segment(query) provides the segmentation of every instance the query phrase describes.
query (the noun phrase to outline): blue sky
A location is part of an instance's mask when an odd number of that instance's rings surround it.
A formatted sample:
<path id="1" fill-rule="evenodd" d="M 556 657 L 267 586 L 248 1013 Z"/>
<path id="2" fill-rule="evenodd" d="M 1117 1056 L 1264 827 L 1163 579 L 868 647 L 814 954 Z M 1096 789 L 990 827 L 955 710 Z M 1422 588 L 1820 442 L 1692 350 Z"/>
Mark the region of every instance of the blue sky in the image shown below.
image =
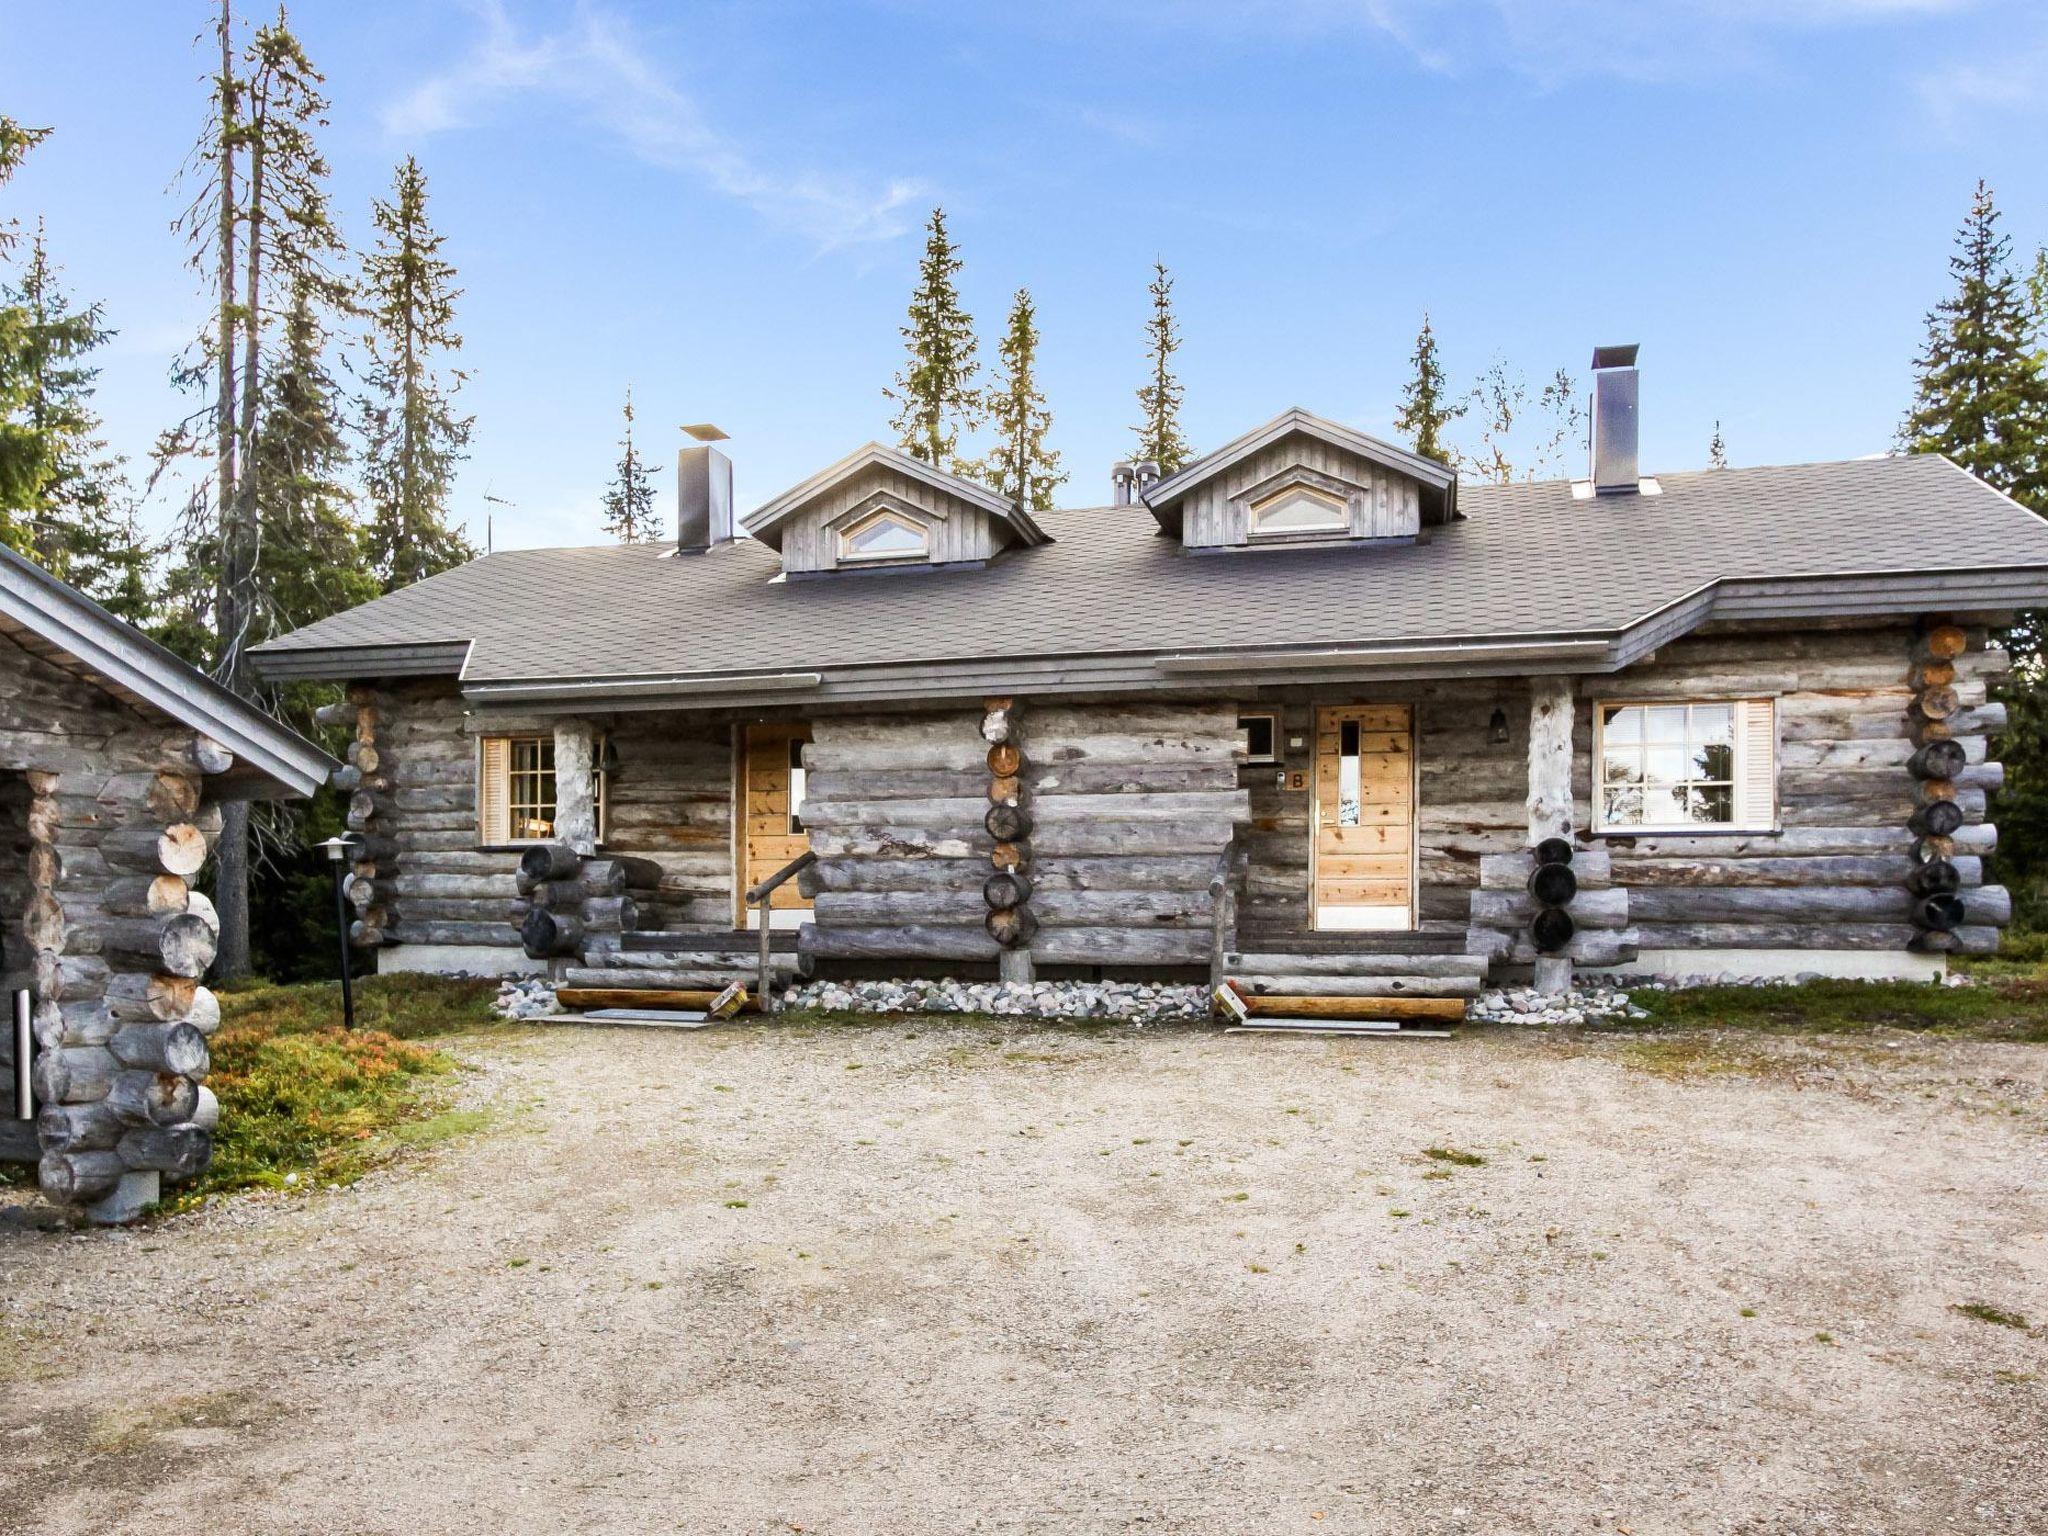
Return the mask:
<path id="1" fill-rule="evenodd" d="M 336 206 L 356 239 L 396 157 L 418 154 L 465 290 L 460 310 L 477 432 L 455 508 L 481 537 L 486 492 L 516 504 L 496 509 L 498 546 L 592 541 L 629 383 L 649 449 L 666 459 L 680 422 L 713 419 L 732 434 L 740 502 L 750 507 L 887 428 L 884 399 L 926 211 L 943 202 L 966 259 L 963 287 L 989 352 L 1011 292 L 1029 284 L 1040 304 L 1044 374 L 1075 505 L 1106 500 L 1109 463 L 1129 452 L 1149 263 L 1160 256 L 1176 274 L 1189 436 L 1208 448 L 1294 403 L 1387 434 L 1419 316 L 1431 312 L 1452 374 L 1467 380 L 1498 355 L 1536 380 L 1563 365 L 1581 379 L 1594 342 L 1642 342 L 1646 469 L 1697 467 L 1718 417 L 1737 464 L 1854 456 L 1884 450 L 1907 397 L 1910 361 L 1974 178 L 1991 179 L 2022 251 L 2048 238 L 2048 8 L 2012 0 L 1058 0 L 994 5 L 938 0 L 683 5 L 672 0 L 301 0 L 292 17 L 331 86 Z M 73 291 L 103 301 L 121 335 L 106 353 L 102 401 L 117 447 L 136 455 L 182 410 L 166 371 L 205 309 L 171 230 L 173 179 L 202 113 L 202 0 L 0 0 L 0 111 L 57 130 L 7 191 L 0 213 L 43 215 Z"/>

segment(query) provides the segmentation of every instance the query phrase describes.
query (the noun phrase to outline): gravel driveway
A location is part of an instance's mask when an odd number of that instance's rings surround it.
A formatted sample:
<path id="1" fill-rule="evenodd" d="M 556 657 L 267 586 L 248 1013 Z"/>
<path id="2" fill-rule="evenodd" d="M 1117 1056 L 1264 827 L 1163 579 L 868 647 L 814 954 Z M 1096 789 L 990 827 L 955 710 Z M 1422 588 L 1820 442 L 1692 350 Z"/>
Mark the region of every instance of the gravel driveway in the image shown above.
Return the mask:
<path id="1" fill-rule="evenodd" d="M 2048 1048 L 1923 1040 L 1662 1042 L 1517 1033 L 1399 1042 L 922 1023 L 658 1034 L 555 1027 L 458 1043 L 491 1124 L 333 1194 L 247 1200 L 131 1233 L 60 1236 L 0 1224 L 0 1529 L 31 1532 L 831 1532 L 2014 1532 L 2048 1524 L 2048 1334 L 1961 1313 L 1965 1302 L 2048 1322 Z"/>

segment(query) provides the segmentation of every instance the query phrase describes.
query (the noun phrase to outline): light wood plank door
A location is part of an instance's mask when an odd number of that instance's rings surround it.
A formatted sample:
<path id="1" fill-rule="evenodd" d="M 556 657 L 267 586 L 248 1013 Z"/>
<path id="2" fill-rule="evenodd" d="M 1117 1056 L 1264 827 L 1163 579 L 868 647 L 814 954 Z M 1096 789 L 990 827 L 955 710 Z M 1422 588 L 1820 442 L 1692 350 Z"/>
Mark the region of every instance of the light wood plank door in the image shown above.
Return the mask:
<path id="1" fill-rule="evenodd" d="M 808 723 L 750 723 L 744 731 L 739 772 L 740 780 L 742 875 L 738 891 L 739 919 L 744 926 L 756 926 L 758 913 L 744 904 L 744 893 L 808 849 L 808 838 L 800 821 L 805 779 L 800 750 L 812 737 Z M 770 895 L 772 926 L 801 926 L 813 906 L 791 879 Z"/>
<path id="2" fill-rule="evenodd" d="M 1316 713 L 1316 748 L 1311 839 L 1313 924 L 1325 930 L 1408 930 L 1414 927 L 1415 809 L 1416 781 L 1411 708 L 1403 704 L 1320 707 Z"/>

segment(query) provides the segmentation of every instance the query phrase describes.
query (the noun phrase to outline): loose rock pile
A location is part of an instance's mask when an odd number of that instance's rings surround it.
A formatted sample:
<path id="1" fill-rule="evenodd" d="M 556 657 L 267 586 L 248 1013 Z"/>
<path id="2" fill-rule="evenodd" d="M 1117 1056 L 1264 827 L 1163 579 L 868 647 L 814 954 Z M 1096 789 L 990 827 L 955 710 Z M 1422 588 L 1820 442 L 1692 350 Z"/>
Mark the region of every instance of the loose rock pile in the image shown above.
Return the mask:
<path id="1" fill-rule="evenodd" d="M 1615 987 L 1580 988 L 1564 994 L 1544 994 L 1529 988 L 1492 989 L 1482 993 L 1469 1007 L 1467 1017 L 1470 1021 L 1527 1025 L 1572 1025 L 1620 1019 L 1642 1019 L 1648 1012 L 1632 1003 L 1627 992 Z"/>
<path id="2" fill-rule="evenodd" d="M 1113 982 L 980 983 L 951 980 L 910 980 L 906 981 L 812 981 L 790 989 L 783 997 L 783 1007 L 877 1012 L 971 1013 L 1021 1017 L 1117 1019 L 1137 1024 L 1206 1020 L 1210 1011 L 1205 989 L 1198 986 Z"/>
<path id="3" fill-rule="evenodd" d="M 503 982 L 494 1003 L 494 1009 L 500 1016 L 513 1019 L 538 1019 L 566 1012 L 556 998 L 553 983 L 548 978 L 536 976 L 510 979 Z"/>

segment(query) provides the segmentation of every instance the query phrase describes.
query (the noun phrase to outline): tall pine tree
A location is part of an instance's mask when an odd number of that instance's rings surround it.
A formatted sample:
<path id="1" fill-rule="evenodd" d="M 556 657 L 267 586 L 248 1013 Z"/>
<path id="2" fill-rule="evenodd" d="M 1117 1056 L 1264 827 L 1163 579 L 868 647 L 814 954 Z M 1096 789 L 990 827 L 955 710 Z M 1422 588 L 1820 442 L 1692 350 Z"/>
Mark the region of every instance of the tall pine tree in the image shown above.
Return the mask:
<path id="1" fill-rule="evenodd" d="M 661 523 L 653 510 L 654 492 L 643 461 L 638 454 L 633 436 L 634 412 L 629 388 L 624 405 L 624 433 L 619 461 L 614 479 L 602 498 L 605 531 L 625 543 L 658 540 L 662 535 Z"/>
<path id="2" fill-rule="evenodd" d="M 1998 229 L 1999 216 L 1991 188 L 1980 179 L 1949 264 L 1955 290 L 1926 315 L 1927 340 L 1916 361 L 1915 401 L 1900 430 L 1901 445 L 1913 452 L 1939 452 L 2041 515 L 2048 516 L 2048 370 L 2044 368 L 2026 286 L 2010 265 L 2010 242 Z"/>
<path id="3" fill-rule="evenodd" d="M 907 355 L 903 370 L 883 393 L 898 406 L 891 422 L 904 451 L 932 465 L 955 472 L 968 472 L 973 467 L 960 451 L 960 436 L 977 428 L 985 409 L 978 383 L 977 347 L 971 318 L 962 305 L 956 280 L 963 263 L 947 230 L 943 208 L 934 208 L 928 223 L 926 244 L 902 333 Z"/>
<path id="4" fill-rule="evenodd" d="M 1712 437 L 1710 441 L 1708 465 L 1710 469 L 1724 470 L 1730 467 L 1725 441 L 1720 421 L 1716 420 Z"/>
<path id="5" fill-rule="evenodd" d="M 416 160 L 409 155 L 396 169 L 392 200 L 373 203 L 373 221 L 378 233 L 376 249 L 363 257 L 363 297 L 370 325 L 367 340 L 370 363 L 363 409 L 371 555 L 386 591 L 395 590 L 475 557 L 476 550 L 448 517 L 453 478 L 470 438 L 474 418 L 458 414 L 452 399 L 467 375 L 451 367 L 446 387 L 435 370 L 445 356 L 461 349 L 461 339 L 454 329 L 455 269 L 439 254 L 445 238 L 428 223 L 426 180 Z"/>
<path id="6" fill-rule="evenodd" d="M 1149 380 L 1136 392 L 1143 419 L 1135 430 L 1138 438 L 1137 459 L 1155 461 L 1162 475 L 1171 475 L 1192 457 L 1192 450 L 1178 423 L 1184 390 L 1173 369 L 1172 359 L 1183 343 L 1171 303 L 1173 281 L 1162 261 L 1155 261 L 1154 276 L 1148 287 L 1152 308 L 1145 327 Z"/>
<path id="7" fill-rule="evenodd" d="M 1052 418 L 1037 380 L 1036 359 L 1039 336 L 1035 320 L 1035 306 L 1028 289 L 1017 290 L 998 352 L 998 377 L 990 399 L 990 414 L 998 442 L 981 470 L 990 485 L 1019 508 L 1033 512 L 1052 510 L 1054 490 L 1068 478 L 1060 466 L 1060 455 L 1045 444 Z"/>
<path id="8" fill-rule="evenodd" d="M 264 514 L 275 502 L 264 481 L 272 460 L 259 452 L 269 363 L 287 346 L 287 315 L 302 290 L 337 299 L 341 286 L 331 270 L 342 244 L 330 218 L 318 133 L 326 123 L 322 83 L 282 10 L 238 50 L 230 0 L 219 0 L 214 29 L 219 54 L 206 125 L 185 172 L 198 190 L 176 225 L 190 246 L 190 264 L 213 294 L 213 312 L 205 332 L 174 372 L 175 383 L 208 397 L 209 404 L 164 434 L 158 444 L 158 474 L 177 458 L 206 453 L 214 466 L 210 484 L 187 502 L 178 561 L 170 573 L 165 638 L 195 647 L 220 683 L 247 698 L 260 693 L 246 653 L 268 635 L 269 583 L 288 574 L 282 547 L 266 557 Z M 245 974 L 250 965 L 249 890 L 253 852 L 249 805 L 228 802 L 217 852 L 214 898 L 222 923 L 215 969 L 226 978 Z"/>
<path id="9" fill-rule="evenodd" d="M 341 393 L 327 363 L 329 344 L 316 284 L 303 274 L 296 282 L 281 325 L 280 351 L 267 372 L 253 464 L 263 539 L 260 628 L 266 636 L 295 629 L 375 598 L 380 588 L 367 562 L 363 532 L 356 515 L 349 475 L 351 465 Z M 294 724 L 309 725 L 309 704 L 285 712 Z"/>
<path id="10" fill-rule="evenodd" d="M 30 481 L 18 503 L 0 509 L 0 537 L 96 598 L 115 596 L 136 556 L 125 476 L 104 438 L 92 397 L 98 371 L 87 356 L 111 337 L 98 306 L 75 310 L 61 288 L 39 223 L 19 277 L 7 290 L 8 302 L 22 315 L 19 349 L 4 363 L 10 407 L 0 428 L 20 449 L 11 453 Z"/>
<path id="11" fill-rule="evenodd" d="M 1452 463 L 1453 451 L 1443 435 L 1448 425 L 1464 412 L 1464 403 L 1453 401 L 1449 394 L 1429 316 L 1425 312 L 1411 359 L 1414 371 L 1403 392 L 1401 404 L 1394 421 L 1399 429 L 1407 434 L 1416 453 L 1446 464 Z"/>

